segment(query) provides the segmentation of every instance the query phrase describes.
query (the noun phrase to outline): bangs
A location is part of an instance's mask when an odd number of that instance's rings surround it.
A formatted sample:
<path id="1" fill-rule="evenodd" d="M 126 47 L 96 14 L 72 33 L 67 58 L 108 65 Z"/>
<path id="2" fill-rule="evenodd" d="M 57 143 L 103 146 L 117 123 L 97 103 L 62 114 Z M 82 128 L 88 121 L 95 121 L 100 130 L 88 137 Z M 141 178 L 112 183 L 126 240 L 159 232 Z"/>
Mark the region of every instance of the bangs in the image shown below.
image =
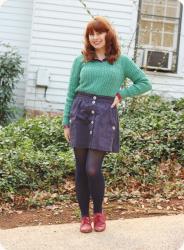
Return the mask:
<path id="1" fill-rule="evenodd" d="M 98 21 L 99 20 L 95 20 L 91 21 L 88 25 L 86 32 L 87 35 L 92 34 L 93 36 L 94 32 L 94 31 L 99 32 L 107 32 L 108 30 L 107 26 L 103 23 Z"/>
<path id="2" fill-rule="evenodd" d="M 91 61 L 91 60 L 95 59 L 96 55 L 96 51 L 93 45 L 91 44 L 90 39 L 90 35 L 94 35 L 95 32 L 100 33 L 106 32 L 105 41 L 105 52 L 107 59 L 107 61 L 111 64 L 113 64 L 118 58 L 121 53 L 121 47 L 117 34 L 115 30 L 111 24 L 105 17 L 101 16 L 96 16 L 96 17 L 89 21 L 86 27 L 84 34 L 84 49 L 81 51 L 84 56 L 84 61 L 87 62 Z"/>

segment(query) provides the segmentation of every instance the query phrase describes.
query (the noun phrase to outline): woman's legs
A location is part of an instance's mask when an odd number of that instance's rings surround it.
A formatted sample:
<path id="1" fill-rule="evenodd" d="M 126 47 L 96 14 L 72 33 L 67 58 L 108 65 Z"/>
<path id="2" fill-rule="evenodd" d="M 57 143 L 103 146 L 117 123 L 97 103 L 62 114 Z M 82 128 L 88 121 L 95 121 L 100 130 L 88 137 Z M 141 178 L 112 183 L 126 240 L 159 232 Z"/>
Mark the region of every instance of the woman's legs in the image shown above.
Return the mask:
<path id="1" fill-rule="evenodd" d="M 90 194 L 91 194 L 94 206 L 93 211 L 94 209 L 94 213 L 101 212 L 102 212 L 102 206 L 104 195 L 105 183 L 103 175 L 101 170 L 102 166 L 102 163 L 106 152 L 97 150 L 80 148 L 74 148 L 74 152 L 76 161 L 75 180 L 77 197 L 79 204 L 79 205 L 81 212 L 81 216 L 89 216 L 89 210 Z"/>
<path id="2" fill-rule="evenodd" d="M 92 197 L 94 207 L 93 208 L 93 212 L 96 213 L 102 213 L 102 205 L 104 196 L 105 184 L 105 183 L 102 171 L 102 163 L 106 152 L 97 150 L 89 149 L 88 151 L 86 165 L 86 173 L 88 178 L 88 182 L 90 193 Z"/>
<path id="3" fill-rule="evenodd" d="M 81 216 L 89 216 L 89 208 L 90 194 L 88 186 L 88 181 L 85 168 L 86 166 L 86 161 L 87 157 L 88 149 L 82 148 L 74 148 L 74 152 L 76 161 L 75 178 L 76 192 L 79 205 L 81 212 Z"/>

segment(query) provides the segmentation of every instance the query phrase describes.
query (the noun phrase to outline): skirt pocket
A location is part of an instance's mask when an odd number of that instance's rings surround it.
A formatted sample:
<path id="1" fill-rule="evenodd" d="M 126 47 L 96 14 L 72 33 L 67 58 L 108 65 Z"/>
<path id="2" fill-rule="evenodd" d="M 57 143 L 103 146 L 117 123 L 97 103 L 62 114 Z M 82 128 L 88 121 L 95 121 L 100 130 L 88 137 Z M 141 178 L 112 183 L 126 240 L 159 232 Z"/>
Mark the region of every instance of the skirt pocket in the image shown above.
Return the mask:
<path id="1" fill-rule="evenodd" d="M 78 110 L 80 110 L 80 104 L 82 100 L 81 99 L 76 97 L 73 102 L 70 112 L 69 119 L 70 117 L 70 123 L 71 123 L 75 120 L 76 120 Z"/>
<path id="2" fill-rule="evenodd" d="M 115 107 L 111 108 L 110 106 L 111 112 L 111 121 L 114 126 L 117 124 L 118 120 L 118 113 L 116 105 Z"/>

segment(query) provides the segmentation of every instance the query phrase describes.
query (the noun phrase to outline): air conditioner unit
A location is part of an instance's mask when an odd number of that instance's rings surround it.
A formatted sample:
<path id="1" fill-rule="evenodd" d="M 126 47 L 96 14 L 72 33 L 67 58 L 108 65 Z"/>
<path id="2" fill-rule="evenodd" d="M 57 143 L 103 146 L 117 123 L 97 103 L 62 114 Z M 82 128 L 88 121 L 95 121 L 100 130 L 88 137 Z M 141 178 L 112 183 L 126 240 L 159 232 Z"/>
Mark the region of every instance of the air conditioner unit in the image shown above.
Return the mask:
<path id="1" fill-rule="evenodd" d="M 158 69 L 162 70 L 169 71 L 172 69 L 172 65 L 173 53 L 168 51 L 166 52 L 151 50 L 146 49 L 144 55 L 143 67 L 145 68 L 152 69 Z"/>

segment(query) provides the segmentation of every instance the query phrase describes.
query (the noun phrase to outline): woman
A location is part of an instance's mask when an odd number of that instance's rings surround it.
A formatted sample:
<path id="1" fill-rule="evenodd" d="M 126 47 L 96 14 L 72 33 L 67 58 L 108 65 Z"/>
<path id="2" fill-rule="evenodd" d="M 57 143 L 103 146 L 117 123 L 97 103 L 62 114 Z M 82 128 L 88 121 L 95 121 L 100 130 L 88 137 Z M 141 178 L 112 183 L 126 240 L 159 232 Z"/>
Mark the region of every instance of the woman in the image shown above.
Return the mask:
<path id="1" fill-rule="evenodd" d="M 74 151 L 76 165 L 75 176 L 76 192 L 81 214 L 81 218 L 80 231 L 86 233 L 92 231 L 91 221 L 94 225 L 94 230 L 98 232 L 104 231 L 106 227 L 106 219 L 102 207 L 105 185 L 104 178 L 102 172 L 102 163 L 105 155 L 110 152 L 119 152 L 119 121 L 117 107 L 121 100 L 126 98 L 135 96 L 151 90 L 151 85 L 149 80 L 141 69 L 130 59 L 126 56 L 121 54 L 120 45 L 117 38 L 117 34 L 107 19 L 100 16 L 98 16 L 88 22 L 85 32 L 85 46 L 82 54 L 76 57 L 72 66 L 63 119 L 64 131 L 65 138 L 70 144 Z M 132 79 L 133 85 L 122 89 L 120 88 L 126 77 Z M 93 201 L 93 220 L 90 218 L 89 210 L 90 194 Z"/>

